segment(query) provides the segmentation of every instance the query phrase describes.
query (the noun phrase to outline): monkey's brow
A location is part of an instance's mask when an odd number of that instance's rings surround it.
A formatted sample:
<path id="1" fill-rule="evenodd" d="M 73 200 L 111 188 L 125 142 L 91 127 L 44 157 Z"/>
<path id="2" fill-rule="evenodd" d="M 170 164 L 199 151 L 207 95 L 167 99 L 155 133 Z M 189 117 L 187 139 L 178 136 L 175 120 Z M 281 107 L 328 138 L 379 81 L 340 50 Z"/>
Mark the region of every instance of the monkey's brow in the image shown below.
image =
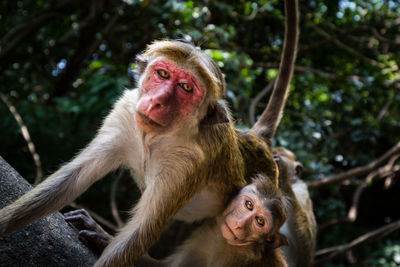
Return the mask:
<path id="1" fill-rule="evenodd" d="M 257 190 L 254 185 L 249 185 L 245 187 L 243 191 L 245 192 L 249 192 L 255 194 L 257 194 Z"/>

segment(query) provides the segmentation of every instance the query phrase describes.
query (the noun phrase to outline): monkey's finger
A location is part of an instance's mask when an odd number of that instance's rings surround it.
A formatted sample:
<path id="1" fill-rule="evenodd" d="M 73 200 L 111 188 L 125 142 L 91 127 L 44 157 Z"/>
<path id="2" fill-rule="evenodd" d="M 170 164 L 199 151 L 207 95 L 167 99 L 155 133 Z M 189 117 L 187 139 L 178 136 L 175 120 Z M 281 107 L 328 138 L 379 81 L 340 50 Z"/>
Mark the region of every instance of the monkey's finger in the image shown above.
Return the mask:
<path id="1" fill-rule="evenodd" d="M 64 216 L 72 216 L 80 214 L 90 217 L 89 213 L 84 209 L 77 209 L 79 210 L 75 210 L 65 213 L 64 212 Z"/>
<path id="2" fill-rule="evenodd" d="M 109 244 L 110 240 L 110 238 L 106 235 L 104 235 L 98 232 L 90 231 L 86 230 L 82 230 L 80 231 L 79 232 L 79 238 L 82 238 L 94 244 L 99 248 L 102 250 Z"/>
<path id="3" fill-rule="evenodd" d="M 80 214 L 76 214 L 78 215 L 68 216 L 66 216 L 65 219 L 68 222 L 72 223 L 76 223 L 81 224 L 83 228 L 90 230 L 95 231 L 97 227 L 96 227 L 97 225 L 93 219 L 84 215 Z"/>

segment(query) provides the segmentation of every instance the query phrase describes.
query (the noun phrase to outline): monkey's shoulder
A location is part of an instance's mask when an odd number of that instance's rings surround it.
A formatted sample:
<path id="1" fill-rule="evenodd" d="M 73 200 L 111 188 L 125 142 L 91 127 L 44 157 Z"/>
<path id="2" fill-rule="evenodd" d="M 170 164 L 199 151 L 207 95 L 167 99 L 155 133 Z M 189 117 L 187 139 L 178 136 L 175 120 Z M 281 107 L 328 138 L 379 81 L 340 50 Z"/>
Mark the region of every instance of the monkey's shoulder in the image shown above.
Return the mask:
<path id="1" fill-rule="evenodd" d="M 246 167 L 245 176 L 246 177 L 250 178 L 258 173 L 262 173 L 266 175 L 272 179 L 275 179 L 277 175 L 277 168 L 272 152 L 271 147 L 271 143 L 269 139 L 263 138 L 258 135 L 251 130 L 244 131 L 242 130 L 236 129 L 237 138 L 240 151 L 242 155 Z"/>

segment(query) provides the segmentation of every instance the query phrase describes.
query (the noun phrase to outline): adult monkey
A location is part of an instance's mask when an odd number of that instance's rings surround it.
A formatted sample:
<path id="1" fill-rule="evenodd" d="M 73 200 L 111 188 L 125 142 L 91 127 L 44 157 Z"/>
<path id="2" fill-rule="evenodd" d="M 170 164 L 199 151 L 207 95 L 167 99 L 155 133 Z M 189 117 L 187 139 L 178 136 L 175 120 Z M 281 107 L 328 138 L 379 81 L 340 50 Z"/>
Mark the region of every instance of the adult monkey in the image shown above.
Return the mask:
<path id="1" fill-rule="evenodd" d="M 235 130 L 227 108 L 220 100 L 225 92 L 223 76 L 215 62 L 191 45 L 175 41 L 162 41 L 153 43 L 137 58 L 139 78 L 138 89 L 126 91 L 107 117 L 94 140 L 75 158 L 35 188 L 10 205 L 0 210 L 0 235 L 8 233 L 60 209 L 81 194 L 93 183 L 118 166 L 124 165 L 136 171 L 135 181 L 143 191 L 142 197 L 132 211 L 132 217 L 99 258 L 95 266 L 129 266 L 142 255 L 159 237 L 165 224 L 176 214 L 176 218 L 191 221 L 218 214 L 231 196 L 246 184 L 245 178 L 259 172 L 264 173 L 277 184 L 275 163 L 268 145 L 260 137 L 271 137 L 277 127 L 286 99 L 296 51 L 298 30 L 297 0 L 285 0 L 286 18 L 285 41 L 280 69 L 272 96 L 266 110 L 253 128 L 255 133 L 251 131 L 244 133 Z M 249 155 L 262 153 L 256 163 Z M 203 198 L 211 200 L 209 205 L 204 205 Z"/>

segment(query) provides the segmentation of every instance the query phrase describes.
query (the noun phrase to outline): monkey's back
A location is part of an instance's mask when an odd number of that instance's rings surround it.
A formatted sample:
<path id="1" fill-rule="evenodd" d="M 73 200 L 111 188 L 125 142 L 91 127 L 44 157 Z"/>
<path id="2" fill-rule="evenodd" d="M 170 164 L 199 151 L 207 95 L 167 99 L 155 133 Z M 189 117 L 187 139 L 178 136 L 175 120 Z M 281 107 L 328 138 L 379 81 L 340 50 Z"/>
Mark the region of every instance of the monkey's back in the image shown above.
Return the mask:
<path id="1" fill-rule="evenodd" d="M 278 169 L 271 150 L 271 143 L 269 139 L 263 138 L 258 135 L 252 130 L 242 131 L 244 130 L 235 129 L 238 139 L 238 145 L 244 161 L 245 171 L 245 176 L 249 184 L 252 180 L 249 180 L 257 174 L 263 174 L 269 177 L 278 187 Z"/>

